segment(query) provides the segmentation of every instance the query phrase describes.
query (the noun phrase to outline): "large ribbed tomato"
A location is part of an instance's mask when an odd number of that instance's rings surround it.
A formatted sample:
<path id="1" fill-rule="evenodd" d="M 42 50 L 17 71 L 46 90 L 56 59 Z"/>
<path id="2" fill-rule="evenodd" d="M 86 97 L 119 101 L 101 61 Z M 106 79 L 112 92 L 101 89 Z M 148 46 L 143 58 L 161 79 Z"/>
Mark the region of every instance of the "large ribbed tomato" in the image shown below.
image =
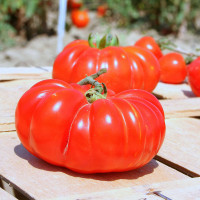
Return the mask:
<path id="1" fill-rule="evenodd" d="M 60 80 L 46 80 L 37 84 L 28 90 L 21 98 L 18 103 L 16 110 L 16 129 L 19 137 L 22 143 L 27 150 L 36 156 L 54 165 L 63 166 L 75 171 L 82 173 L 88 173 L 124 171 L 134 169 L 142 166 L 149 162 L 157 153 L 160 148 L 164 138 L 165 132 L 165 123 L 163 110 L 158 100 L 151 94 L 143 90 L 127 90 L 105 99 L 99 99 L 89 104 L 83 93 L 85 90 L 82 86 L 70 85 Z"/>
<path id="2" fill-rule="evenodd" d="M 109 88 L 117 93 L 129 89 L 142 89 L 146 90 L 150 92 L 155 88 L 159 80 L 160 76 L 160 67 L 158 62 L 156 58 L 151 53 L 146 50 L 139 47 L 130 46 L 126 47 L 114 46 L 107 46 L 104 48 L 97 48 L 93 43 L 89 45 L 88 41 L 82 40 L 76 40 L 67 45 L 63 50 L 57 57 L 54 63 L 53 68 L 53 78 L 63 80 L 69 83 L 76 82 L 84 78 L 87 74 L 91 74 L 96 72 L 102 68 L 107 68 L 108 72 L 97 79 L 100 82 L 104 82 L 107 86 Z"/>

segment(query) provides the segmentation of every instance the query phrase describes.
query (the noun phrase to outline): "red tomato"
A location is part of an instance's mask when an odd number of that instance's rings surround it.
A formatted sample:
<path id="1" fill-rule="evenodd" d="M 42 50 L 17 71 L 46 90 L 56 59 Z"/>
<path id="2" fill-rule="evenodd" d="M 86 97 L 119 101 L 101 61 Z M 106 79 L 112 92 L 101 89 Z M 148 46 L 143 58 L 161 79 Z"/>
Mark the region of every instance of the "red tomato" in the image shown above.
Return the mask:
<path id="1" fill-rule="evenodd" d="M 74 25 L 79 28 L 82 28 L 87 26 L 89 22 L 89 18 L 88 11 L 86 10 L 72 10 L 71 15 L 71 19 Z"/>
<path id="2" fill-rule="evenodd" d="M 160 79 L 162 82 L 174 84 L 182 83 L 185 80 L 187 72 L 186 69 L 186 65 L 184 59 L 182 55 L 178 53 L 169 53 L 160 58 L 159 60 L 161 71 L 161 75 Z"/>
<path id="3" fill-rule="evenodd" d="M 97 7 L 97 15 L 101 17 L 105 16 L 106 12 L 108 8 L 109 7 L 105 4 L 106 5 L 101 5 Z"/>
<path id="4" fill-rule="evenodd" d="M 68 0 L 68 4 L 69 8 L 74 9 L 79 9 L 83 4 L 82 0 Z"/>
<path id="5" fill-rule="evenodd" d="M 153 53 L 156 57 L 158 59 L 159 59 L 163 56 L 162 52 L 160 48 L 156 42 L 153 37 L 148 36 L 144 36 L 146 37 L 143 37 L 137 41 L 134 45 L 134 46 L 138 46 L 146 49 L 147 50 L 148 50 Z"/>
<path id="6" fill-rule="evenodd" d="M 76 40 L 66 46 L 62 52 L 58 55 L 54 63 L 53 70 L 53 78 L 63 80 L 69 83 L 76 82 L 84 78 L 86 74 L 94 74 L 102 68 L 107 68 L 108 72 L 97 79 L 100 82 L 104 82 L 107 86 L 107 87 L 116 92 L 119 92 L 124 90 L 136 88 L 137 89 L 143 89 L 151 92 L 156 86 L 159 80 L 160 76 L 160 68 L 159 64 L 157 60 L 151 53 L 146 50 L 139 47 L 132 47 L 134 46 L 124 47 L 110 46 L 102 49 L 94 48 L 90 47 L 87 41 L 83 40 Z"/>
<path id="7" fill-rule="evenodd" d="M 199 57 L 190 64 L 189 64 L 187 68 L 188 80 L 190 86 L 192 90 L 196 96 L 200 96 L 200 57 Z"/>
<path id="8" fill-rule="evenodd" d="M 60 80 L 47 80 L 39 83 L 32 87 L 22 96 L 17 105 L 15 118 L 16 120 L 16 129 L 19 137 L 22 143 L 27 150 L 36 156 L 52 164 L 65 167 L 80 173 L 95 173 L 124 171 L 131 170 L 142 166 L 149 162 L 157 153 L 163 142 L 165 131 L 165 123 L 163 110 L 158 100 L 151 94 L 143 90 L 128 90 L 106 99 L 99 99 L 90 104 L 80 90 Z"/>

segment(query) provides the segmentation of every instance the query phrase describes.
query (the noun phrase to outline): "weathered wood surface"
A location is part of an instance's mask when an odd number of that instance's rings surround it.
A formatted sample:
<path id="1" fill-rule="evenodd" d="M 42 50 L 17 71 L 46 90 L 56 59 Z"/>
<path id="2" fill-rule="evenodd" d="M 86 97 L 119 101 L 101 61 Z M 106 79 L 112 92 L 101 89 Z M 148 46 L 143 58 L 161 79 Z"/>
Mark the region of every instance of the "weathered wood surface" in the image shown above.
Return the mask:
<path id="1" fill-rule="evenodd" d="M 18 200 L 16 198 L 4 190 L 0 187 L 0 200 Z"/>
<path id="2" fill-rule="evenodd" d="M 165 117 L 168 118 L 173 118 L 190 117 L 195 117 L 200 116 L 200 97 L 196 97 L 194 98 L 182 99 L 164 100 L 160 100 L 160 102 L 163 107 L 165 113 Z"/>
<path id="3" fill-rule="evenodd" d="M 173 181 L 165 182 L 153 184 L 146 184 L 144 185 L 118 189 L 100 192 L 81 195 L 76 195 L 72 196 L 67 200 L 75 200 L 79 199 L 83 200 L 112 200 L 110 199 L 119 200 L 125 199 L 128 200 L 164 200 L 162 199 L 171 200 L 188 200 L 190 199 L 195 200 L 199 200 L 200 198 L 200 178 L 190 178 L 192 179 L 188 179 Z M 64 200 L 65 198 L 64 197 L 59 199 L 60 200 Z"/>
<path id="4" fill-rule="evenodd" d="M 2 155 L 0 165 L 0 173 L 3 179 L 9 180 L 12 186 L 17 186 L 28 198 L 43 199 L 53 199 L 64 197 L 66 198 L 72 195 L 93 193 L 126 187 L 130 187 L 138 185 L 151 184 L 151 183 L 184 179 L 190 179 L 189 177 L 157 161 L 153 160 L 145 166 L 139 169 L 132 171 L 121 173 L 96 174 L 94 175 L 82 175 L 71 171 L 65 168 L 56 167 L 45 162 L 35 157 L 28 152 L 26 150 L 21 144 L 15 132 L 0 133 L 0 151 Z"/>
<path id="5" fill-rule="evenodd" d="M 0 68 L 0 81 L 12 80 L 21 79 L 19 80 L 26 79 L 44 79 L 51 78 L 51 75 L 52 67 L 10 67 L 8 68 Z"/>
<path id="6" fill-rule="evenodd" d="M 200 124 L 200 120 L 199 119 L 189 118 L 183 118 L 179 119 L 170 119 L 166 120 L 166 136 L 163 145 L 159 151 L 157 159 L 163 162 L 168 165 L 172 166 L 178 170 L 179 170 L 191 176 L 200 176 Z"/>
<path id="7" fill-rule="evenodd" d="M 0 132 L 3 131 L 15 130 L 14 128 L 13 130 L 14 124 L 15 109 L 20 98 L 31 86 L 38 82 L 38 80 L 16 80 L 14 81 L 10 81 L 0 82 L 0 95 L 1 93 L 0 100 Z"/>
<path id="8" fill-rule="evenodd" d="M 160 99 L 183 99 L 188 98 L 195 97 L 194 93 L 192 92 L 190 87 L 186 82 L 181 84 L 168 84 L 160 82 L 159 82 L 155 89 L 154 89 L 153 93 Z"/>

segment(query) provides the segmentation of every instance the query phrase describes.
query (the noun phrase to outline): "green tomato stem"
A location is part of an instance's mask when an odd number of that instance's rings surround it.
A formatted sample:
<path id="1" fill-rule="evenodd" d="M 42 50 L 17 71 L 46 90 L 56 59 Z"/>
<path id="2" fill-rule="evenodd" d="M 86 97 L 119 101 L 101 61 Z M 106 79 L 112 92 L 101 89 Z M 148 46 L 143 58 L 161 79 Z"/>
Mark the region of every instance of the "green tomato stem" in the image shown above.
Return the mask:
<path id="1" fill-rule="evenodd" d="M 111 34 L 110 33 L 105 35 L 101 38 L 100 38 L 99 34 L 95 33 L 97 34 L 90 34 L 88 38 L 88 42 L 90 47 L 95 48 L 101 49 L 105 48 L 109 46 L 119 46 L 119 40 L 117 36 L 116 35 L 114 36 Z"/>
<path id="2" fill-rule="evenodd" d="M 107 72 L 107 70 L 106 68 L 102 68 L 102 69 L 98 71 L 98 72 L 87 77 L 78 82 L 79 85 L 85 85 L 89 84 L 93 86 L 94 86 L 94 88 L 90 88 L 87 92 L 86 90 L 85 96 L 88 102 L 91 103 L 92 103 L 98 99 L 106 99 L 107 93 L 107 89 L 104 83 L 102 83 L 102 84 L 95 80 L 97 78 L 102 74 Z M 103 84 L 103 88 L 102 86 Z"/>

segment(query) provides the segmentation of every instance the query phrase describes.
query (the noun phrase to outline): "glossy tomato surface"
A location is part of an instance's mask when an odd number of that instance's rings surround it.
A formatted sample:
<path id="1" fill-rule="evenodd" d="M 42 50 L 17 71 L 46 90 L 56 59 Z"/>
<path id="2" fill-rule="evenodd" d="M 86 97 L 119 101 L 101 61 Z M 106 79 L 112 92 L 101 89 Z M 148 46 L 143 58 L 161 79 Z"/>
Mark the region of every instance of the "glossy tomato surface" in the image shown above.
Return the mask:
<path id="1" fill-rule="evenodd" d="M 60 80 L 46 80 L 37 84 L 31 88 L 22 96 L 17 105 L 15 118 L 16 120 L 16 129 L 19 137 L 22 143 L 27 150 L 36 156 L 52 164 L 65 167 L 80 173 L 96 173 L 125 171 L 134 169 L 142 166 L 149 162 L 157 153 L 163 142 L 165 131 L 164 113 L 160 103 L 153 95 L 143 90 L 127 90 L 105 99 L 99 99 L 90 104 L 87 101 L 80 86 L 70 85 Z"/>
<path id="2" fill-rule="evenodd" d="M 188 80 L 190 86 L 192 90 L 196 96 L 200 96 L 200 57 L 199 57 L 190 64 L 187 66 L 187 70 Z"/>
<path id="3" fill-rule="evenodd" d="M 155 88 L 159 80 L 160 76 L 160 68 L 158 60 L 151 53 L 146 50 L 139 47 L 135 47 L 131 46 L 127 47 L 122 47 L 110 46 L 102 49 L 94 48 L 90 47 L 87 41 L 83 40 L 76 40 L 66 46 L 62 52 L 58 55 L 54 63 L 53 70 L 53 78 L 63 80 L 69 83 L 76 82 L 84 78 L 86 74 L 89 75 L 94 74 L 102 68 L 107 68 L 107 73 L 96 79 L 100 82 L 104 82 L 107 86 L 109 88 L 117 93 L 129 89 L 142 89 L 146 90 L 150 92 Z"/>
<path id="4" fill-rule="evenodd" d="M 156 42 L 153 37 L 149 36 L 145 36 L 136 41 L 136 44 L 135 42 L 134 46 L 138 46 L 143 48 L 149 51 L 155 55 L 157 59 L 160 59 L 163 55 L 161 50 L 159 46 Z"/>
<path id="5" fill-rule="evenodd" d="M 166 83 L 177 84 L 181 83 L 185 80 L 187 73 L 186 65 L 184 59 L 182 55 L 178 53 L 169 53 L 165 55 L 160 59 L 159 60 L 161 71 L 161 75 L 160 79 L 161 81 Z"/>
<path id="6" fill-rule="evenodd" d="M 79 28 L 83 28 L 87 26 L 90 20 L 89 18 L 88 11 L 86 10 L 82 10 L 74 9 L 76 10 L 72 10 L 71 15 L 71 19 L 74 25 Z"/>

